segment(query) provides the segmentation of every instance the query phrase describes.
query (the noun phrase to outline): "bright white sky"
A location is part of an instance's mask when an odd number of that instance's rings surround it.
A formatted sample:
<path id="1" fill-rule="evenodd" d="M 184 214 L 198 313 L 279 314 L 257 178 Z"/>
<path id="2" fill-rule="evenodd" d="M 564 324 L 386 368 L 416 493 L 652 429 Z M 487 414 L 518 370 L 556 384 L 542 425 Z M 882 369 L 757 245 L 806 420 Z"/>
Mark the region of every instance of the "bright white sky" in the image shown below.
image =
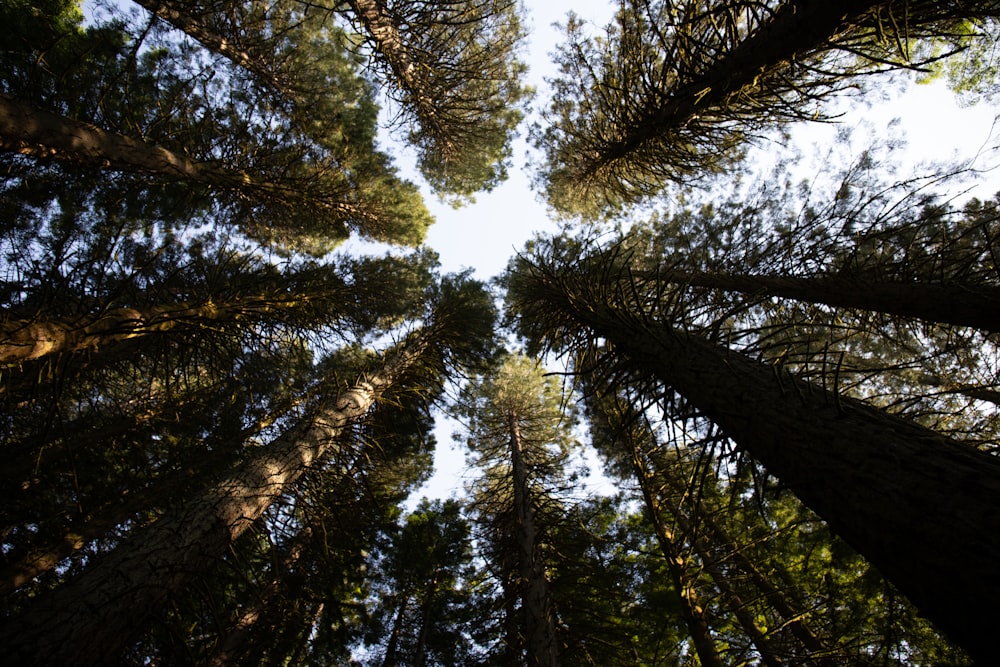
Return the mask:
<path id="1" fill-rule="evenodd" d="M 424 188 L 425 198 L 437 220 L 428 233 L 427 244 L 440 254 L 443 272 L 473 268 L 477 277 L 486 281 L 502 272 L 510 258 L 537 232 L 556 231 L 556 226 L 547 216 L 545 207 L 529 188 L 529 176 L 524 169 L 526 145 L 522 140 L 515 150 L 515 162 L 508 181 L 491 193 L 478 196 L 475 204 L 458 210 L 442 205 Z M 966 159 L 985 151 L 980 163 L 984 166 L 997 156 L 987 149 L 997 143 L 992 131 L 996 112 L 987 106 L 961 110 L 943 84 L 914 86 L 892 101 L 870 109 L 857 105 L 841 122 L 851 127 L 866 121 L 881 129 L 898 116 L 909 144 L 902 171 L 907 171 L 919 162 L 960 157 Z M 576 3 L 566 0 L 526 1 L 531 33 L 527 61 L 530 66 L 530 83 L 538 90 L 534 107 L 543 108 L 548 97 L 543 78 L 556 74 L 549 55 L 562 40 L 562 32 L 551 25 L 563 21 L 570 10 L 600 30 L 611 18 L 617 3 L 597 0 Z M 434 478 L 412 496 L 449 497 L 467 476 L 463 451 L 453 444 L 446 423 L 435 430 L 438 441 Z M 818 164 L 832 141 L 837 127 L 815 125 L 792 134 L 797 143 L 814 153 Z M 394 150 L 401 167 L 415 182 L 421 182 L 412 169 L 412 156 Z M 987 198 L 1000 189 L 997 173 L 992 175 L 991 182 L 975 194 Z"/>

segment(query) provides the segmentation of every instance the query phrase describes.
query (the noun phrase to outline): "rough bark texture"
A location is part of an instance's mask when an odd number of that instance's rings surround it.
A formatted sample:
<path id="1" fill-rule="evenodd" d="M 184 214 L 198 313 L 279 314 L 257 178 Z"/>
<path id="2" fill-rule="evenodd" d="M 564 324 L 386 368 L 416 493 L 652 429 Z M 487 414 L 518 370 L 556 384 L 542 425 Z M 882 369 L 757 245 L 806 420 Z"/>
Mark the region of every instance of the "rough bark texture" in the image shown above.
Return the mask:
<path id="1" fill-rule="evenodd" d="M 558 667 L 558 649 L 553 621 L 549 609 L 549 591 L 545 572 L 537 553 L 537 529 L 531 504 L 526 463 L 524 459 L 524 447 L 517 415 L 512 412 L 508 417 L 513 484 L 514 511 L 517 523 L 515 532 L 517 544 L 518 564 L 527 664 L 531 666 L 548 667 Z"/>
<path id="2" fill-rule="evenodd" d="M 994 602 L 1000 594 L 1000 459 L 884 412 L 790 377 L 777 367 L 769 366 L 699 338 L 629 314 L 611 306 L 589 303 L 559 286 L 535 286 L 547 309 L 558 309 L 597 336 L 606 339 L 618 358 L 643 374 L 650 373 L 687 398 L 874 565 L 908 597 L 927 618 L 985 665 L 996 655 L 992 632 L 1000 620 L 1000 612 Z"/>
<path id="3" fill-rule="evenodd" d="M 428 128 L 433 128 L 436 134 L 443 134 L 444 129 L 439 119 L 435 100 L 428 92 L 421 70 L 426 64 L 422 65 L 412 56 L 391 17 L 385 13 L 383 4 L 374 0 L 347 0 L 356 18 L 361 22 L 374 44 L 376 50 L 389 66 L 399 86 L 408 93 L 408 101 L 413 105 L 414 111 L 421 124 Z"/>
<path id="4" fill-rule="evenodd" d="M 743 275 L 672 271 L 665 271 L 654 276 L 661 280 L 717 289 L 785 298 L 837 307 L 860 309 L 948 324 L 972 327 L 992 332 L 1000 331 L 1000 286 L 910 282 L 880 282 L 837 277 L 804 277 L 773 275 Z"/>
<path id="5" fill-rule="evenodd" d="M 163 600 L 183 589 L 189 580 L 225 554 L 230 545 L 315 462 L 319 461 L 344 428 L 365 415 L 378 397 L 429 345 L 428 332 L 409 341 L 382 370 L 322 406 L 313 418 L 304 420 L 175 512 L 138 533 L 72 581 L 46 595 L 42 595 L 17 618 L 8 620 L 0 634 L 0 643 L 10 664 L 67 665 L 108 664 Z"/>

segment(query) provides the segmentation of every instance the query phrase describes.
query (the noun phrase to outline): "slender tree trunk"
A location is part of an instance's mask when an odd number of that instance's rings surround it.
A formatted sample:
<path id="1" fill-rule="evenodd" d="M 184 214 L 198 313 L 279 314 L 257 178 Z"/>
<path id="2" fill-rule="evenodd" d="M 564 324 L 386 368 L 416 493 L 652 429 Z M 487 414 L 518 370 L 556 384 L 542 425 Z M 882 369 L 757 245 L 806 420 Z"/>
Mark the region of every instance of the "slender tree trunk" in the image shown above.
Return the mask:
<path id="1" fill-rule="evenodd" d="M 772 296 L 831 306 L 866 310 L 942 323 L 976 328 L 991 332 L 1000 331 L 1000 287 L 988 285 L 966 285 L 955 283 L 900 282 L 883 282 L 837 277 L 806 277 L 771 275 L 744 275 L 666 270 L 656 274 L 640 274 L 643 278 L 766 296 Z"/>
<path id="2" fill-rule="evenodd" d="M 435 577 L 421 605 L 421 621 L 418 633 L 413 667 L 425 667 L 426 663 L 426 657 L 427 641 L 430 630 L 434 598 L 436 594 L 438 581 L 436 573 Z"/>
<path id="3" fill-rule="evenodd" d="M 150 486 L 123 496 L 121 501 L 93 512 L 91 516 L 74 522 L 64 529 L 61 537 L 31 544 L 23 555 L 7 554 L 17 559 L 0 568 L 0 597 L 5 596 L 26 585 L 38 576 L 53 569 L 64 559 L 69 557 L 95 540 L 108 534 L 111 530 L 153 507 L 161 507 L 177 496 L 198 473 L 192 470 L 180 470 L 158 479 Z"/>
<path id="4" fill-rule="evenodd" d="M 303 550 L 312 536 L 311 530 L 307 527 L 295 537 L 287 555 L 283 558 L 280 567 L 271 580 L 261 591 L 256 600 L 245 608 L 228 634 L 219 644 L 209 664 L 213 667 L 223 667 L 224 665 L 237 664 L 240 655 L 261 616 L 272 601 L 286 587 L 285 580 L 286 576 L 299 560 Z"/>
<path id="5" fill-rule="evenodd" d="M 382 667 L 394 667 L 398 664 L 397 653 L 399 640 L 402 632 L 406 611 L 409 605 L 409 594 L 404 594 L 398 604 L 393 625 L 387 645 L 386 652 L 383 658 Z"/>
<path id="6" fill-rule="evenodd" d="M 107 664 L 142 627 L 160 602 L 183 589 L 191 578 L 224 555 L 231 544 L 312 465 L 321 460 L 345 428 L 363 417 L 386 388 L 430 346 L 433 329 L 426 329 L 401 347 L 382 369 L 321 406 L 315 416 L 299 423 L 175 512 L 138 533 L 72 581 L 33 601 L 21 615 L 7 622 L 0 635 L 8 660 L 21 664 L 78 665 Z"/>
<path id="7" fill-rule="evenodd" d="M 7 95 L 0 94 L 0 150 L 46 159 L 110 169 L 116 171 L 146 173 L 168 180 L 201 184 L 290 207 L 312 206 L 340 218 L 377 229 L 381 222 L 377 214 L 346 198 L 351 189 L 346 178 L 340 188 L 317 187 L 314 182 L 300 179 L 290 183 L 283 183 L 244 171 L 233 171 L 212 163 L 195 161 L 180 153 L 125 135 L 105 130 L 91 124 L 42 110 Z"/>
<path id="8" fill-rule="evenodd" d="M 718 653 L 704 609 L 699 600 L 691 579 L 689 560 L 684 557 L 671 529 L 664 520 L 660 504 L 652 487 L 652 481 L 636 445 L 633 440 L 631 460 L 633 471 L 640 488 L 649 518 L 654 527 L 657 539 L 668 566 L 673 586 L 676 592 L 681 612 L 702 667 L 724 667 L 724 663 Z"/>
<path id="9" fill-rule="evenodd" d="M 543 274 L 530 282 L 531 298 L 549 313 L 556 312 L 607 341 L 616 359 L 644 375 L 651 374 L 685 397 L 831 526 L 836 533 L 869 560 L 915 604 L 919 611 L 977 659 L 989 663 L 996 654 L 991 632 L 1000 622 L 1000 611 L 994 603 L 1000 594 L 1000 460 L 930 430 L 785 374 L 779 367 L 766 365 L 700 338 L 607 304 L 586 276 Z"/>
<path id="10" fill-rule="evenodd" d="M 712 535 L 711 541 L 725 550 L 725 558 L 732 561 L 737 568 L 749 579 L 765 598 L 770 606 L 778 613 L 790 631 L 810 654 L 810 659 L 821 667 L 835 667 L 834 657 L 828 655 L 830 650 L 809 628 L 804 619 L 805 614 L 795 608 L 787 598 L 736 545 L 723 528 L 709 514 L 700 516 L 701 523 Z"/>
<path id="11" fill-rule="evenodd" d="M 511 413 L 508 417 L 513 484 L 514 510 L 516 521 L 516 538 L 518 554 L 518 567 L 527 654 L 527 664 L 533 666 L 558 667 L 558 648 L 552 616 L 550 612 L 548 583 L 542 562 L 538 555 L 537 532 L 531 500 L 526 462 L 524 458 L 524 448 L 517 414 Z"/>

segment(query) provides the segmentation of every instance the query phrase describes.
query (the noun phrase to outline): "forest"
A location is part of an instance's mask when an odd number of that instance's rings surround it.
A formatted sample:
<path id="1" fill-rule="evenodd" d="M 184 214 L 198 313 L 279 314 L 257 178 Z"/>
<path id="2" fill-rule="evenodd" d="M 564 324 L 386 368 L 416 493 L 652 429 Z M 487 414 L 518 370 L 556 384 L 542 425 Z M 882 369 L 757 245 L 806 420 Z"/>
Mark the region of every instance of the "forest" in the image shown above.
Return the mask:
<path id="1" fill-rule="evenodd" d="M 701 666 L 957 666 L 997 664 L 1000 576 L 1000 196 L 971 196 L 970 189 L 990 176 L 980 165 L 942 159 L 911 174 L 889 132 L 805 179 L 786 140 L 800 127 L 836 123 L 844 111 L 931 81 L 967 105 L 994 105 L 1000 97 L 1000 0 L 617 0 L 606 27 L 567 14 L 549 51 L 554 73 L 540 90 L 528 82 L 531 3 L 501 0 L 0 0 L 0 662 L 11 665 Z M 425 195 L 461 210 L 524 168 L 558 232 L 539 232 L 491 279 L 445 270 L 426 237 L 435 220 Z M 451 498 L 421 498 L 447 418 L 468 468 Z M 477 220 L 469 215 L 466 242 L 476 244 Z"/>

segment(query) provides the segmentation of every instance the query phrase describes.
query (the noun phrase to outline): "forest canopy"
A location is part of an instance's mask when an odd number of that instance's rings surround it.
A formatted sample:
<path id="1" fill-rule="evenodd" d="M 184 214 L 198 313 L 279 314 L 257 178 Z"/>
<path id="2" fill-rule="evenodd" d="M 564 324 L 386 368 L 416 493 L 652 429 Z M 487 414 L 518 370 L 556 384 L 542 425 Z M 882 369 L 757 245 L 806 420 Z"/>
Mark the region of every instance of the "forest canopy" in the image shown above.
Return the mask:
<path id="1" fill-rule="evenodd" d="M 0 440 L 0 647 L 18 665 L 767 665 L 989 665 L 1000 592 L 1000 195 L 986 194 L 988 145 L 975 162 L 941 159 L 912 171 L 892 128 L 865 140 L 844 131 L 824 148 L 792 142 L 795 133 L 926 85 L 966 106 L 987 107 L 996 99 L 1000 1 L 625 0 L 607 8 L 605 27 L 569 12 L 548 44 L 529 4 L 510 0 L 119 0 L 1 0 L 0 5 Z M 445 270 L 431 239 L 442 202 L 461 220 L 464 252 L 489 241 L 476 196 L 510 218 L 522 199 L 542 199 L 549 215 L 496 276 Z M 449 439 L 466 464 L 447 498 L 421 498 Z"/>

